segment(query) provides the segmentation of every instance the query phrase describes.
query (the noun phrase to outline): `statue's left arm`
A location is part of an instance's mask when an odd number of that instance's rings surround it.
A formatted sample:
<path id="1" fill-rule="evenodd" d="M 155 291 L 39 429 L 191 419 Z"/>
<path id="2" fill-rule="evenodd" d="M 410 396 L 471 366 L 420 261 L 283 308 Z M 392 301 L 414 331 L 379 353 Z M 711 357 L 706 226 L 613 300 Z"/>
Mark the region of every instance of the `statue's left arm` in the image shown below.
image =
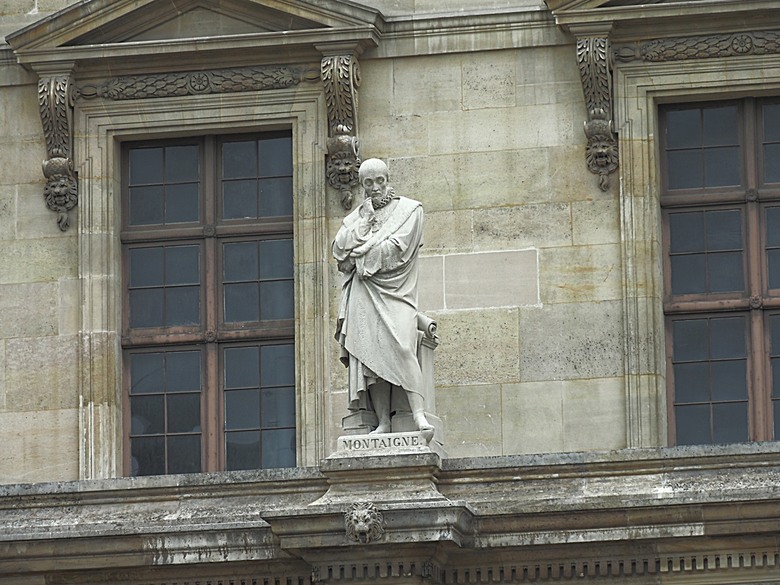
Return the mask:
<path id="1" fill-rule="evenodd" d="M 368 242 L 369 246 L 363 255 L 357 257 L 357 266 L 358 274 L 365 278 L 371 277 L 375 274 L 392 271 L 411 261 L 416 255 L 422 243 L 424 216 L 422 207 L 418 205 L 404 222 L 392 233 L 385 238 L 377 242 Z"/>

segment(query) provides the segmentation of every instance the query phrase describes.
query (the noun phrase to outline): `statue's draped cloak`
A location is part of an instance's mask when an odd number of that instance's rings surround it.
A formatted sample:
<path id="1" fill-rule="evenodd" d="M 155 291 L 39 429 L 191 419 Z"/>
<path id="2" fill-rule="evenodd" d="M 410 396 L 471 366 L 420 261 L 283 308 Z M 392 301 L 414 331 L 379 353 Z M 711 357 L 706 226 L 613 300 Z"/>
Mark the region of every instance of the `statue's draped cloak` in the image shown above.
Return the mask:
<path id="1" fill-rule="evenodd" d="M 333 244 L 333 253 L 342 268 L 351 251 L 362 246 L 370 247 L 365 255 L 354 259 L 355 265 L 346 275 L 337 324 L 336 337 L 342 348 L 341 360 L 349 369 L 349 397 L 350 411 L 367 407 L 367 389 L 379 379 L 419 394 L 423 391 L 422 375 L 417 357 L 417 302 L 418 252 L 422 244 L 424 214 L 421 204 L 411 199 L 398 196 L 388 217 L 377 231 L 361 237 L 361 215 L 363 208 L 359 207 L 345 218 Z"/>

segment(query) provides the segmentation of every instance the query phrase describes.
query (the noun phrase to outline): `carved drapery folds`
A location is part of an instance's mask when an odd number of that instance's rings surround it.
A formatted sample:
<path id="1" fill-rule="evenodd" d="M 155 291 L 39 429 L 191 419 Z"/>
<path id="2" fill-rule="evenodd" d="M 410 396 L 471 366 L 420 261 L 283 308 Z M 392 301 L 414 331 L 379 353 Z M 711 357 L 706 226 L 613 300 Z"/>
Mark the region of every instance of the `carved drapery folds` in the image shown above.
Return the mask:
<path id="1" fill-rule="evenodd" d="M 587 168 L 599 177 L 599 185 L 602 191 L 609 190 L 609 175 L 618 168 L 618 147 L 612 121 L 612 95 L 609 44 L 607 36 L 591 36 L 577 39 L 577 57 L 587 109 L 587 119 L 583 127 L 587 136 L 586 157 Z"/>
<path id="2" fill-rule="evenodd" d="M 77 181 L 72 158 L 72 113 L 74 93 L 70 75 L 65 74 L 40 78 L 38 88 L 39 107 L 47 150 L 47 158 L 43 163 L 43 173 L 47 180 L 44 190 L 44 195 L 47 207 L 58 214 L 57 222 L 60 229 L 64 232 L 69 226 L 68 212 L 75 207 L 78 201 Z"/>
<path id="3" fill-rule="evenodd" d="M 324 88 L 328 117 L 328 149 L 326 167 L 326 176 L 329 185 L 341 193 L 341 204 L 345 210 L 351 209 L 353 201 L 352 189 L 358 184 L 358 170 L 360 165 L 359 142 L 357 135 L 357 89 L 360 83 L 359 65 L 356 57 L 350 54 L 326 56 L 321 61 L 321 77 Z"/>

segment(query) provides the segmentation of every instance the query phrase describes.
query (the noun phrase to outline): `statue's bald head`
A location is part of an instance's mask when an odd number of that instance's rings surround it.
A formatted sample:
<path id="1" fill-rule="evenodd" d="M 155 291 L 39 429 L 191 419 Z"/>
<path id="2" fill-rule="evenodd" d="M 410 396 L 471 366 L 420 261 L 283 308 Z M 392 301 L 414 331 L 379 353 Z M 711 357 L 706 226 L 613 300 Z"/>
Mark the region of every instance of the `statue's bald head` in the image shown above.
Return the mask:
<path id="1" fill-rule="evenodd" d="M 359 171 L 359 177 L 361 184 L 365 177 L 370 175 L 374 176 L 383 175 L 388 180 L 389 174 L 388 167 L 382 160 L 375 158 L 366 159 L 360 166 Z"/>

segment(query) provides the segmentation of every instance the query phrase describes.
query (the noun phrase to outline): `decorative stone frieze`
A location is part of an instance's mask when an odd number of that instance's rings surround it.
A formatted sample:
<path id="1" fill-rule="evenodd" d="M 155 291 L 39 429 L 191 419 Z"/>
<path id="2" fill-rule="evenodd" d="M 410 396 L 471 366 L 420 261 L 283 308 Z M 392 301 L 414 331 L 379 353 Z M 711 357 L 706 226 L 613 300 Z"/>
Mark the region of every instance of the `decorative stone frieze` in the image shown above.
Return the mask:
<path id="1" fill-rule="evenodd" d="M 57 222 L 60 229 L 64 232 L 69 226 L 68 212 L 76 206 L 78 201 L 78 187 L 72 158 L 73 126 L 72 122 L 74 93 L 70 74 L 40 77 L 38 87 L 38 97 L 40 113 L 47 149 L 47 158 L 43 163 L 43 173 L 47 180 L 44 190 L 44 195 L 47 207 L 58 214 Z"/>
<path id="2" fill-rule="evenodd" d="M 618 168 L 618 146 L 612 123 L 612 90 L 611 83 L 609 41 L 606 36 L 590 36 L 577 39 L 577 57 L 587 109 L 587 119 L 583 127 L 588 140 L 586 151 L 586 163 L 590 172 L 599 176 L 599 185 L 602 191 L 609 190 L 609 175 Z"/>
<path id="3" fill-rule="evenodd" d="M 621 45 L 615 48 L 613 55 L 615 60 L 623 62 L 638 60 L 654 62 L 676 61 L 694 59 L 717 58 L 752 55 L 780 54 L 780 31 L 755 31 L 730 34 L 694 36 L 650 40 L 642 43 Z"/>
<path id="4" fill-rule="evenodd" d="M 326 167 L 327 183 L 341 194 L 341 204 L 345 210 L 351 209 L 353 201 L 352 188 L 358 184 L 358 171 L 361 161 L 359 151 L 359 141 L 357 137 L 357 112 L 358 98 L 357 89 L 360 84 L 360 71 L 357 59 L 353 54 L 325 55 L 321 62 L 321 78 L 324 88 L 328 117 L 328 149 Z"/>
<path id="5" fill-rule="evenodd" d="M 316 70 L 301 66 L 264 66 L 201 71 L 196 71 L 121 77 L 114 78 L 101 85 L 87 84 L 79 87 L 77 97 L 84 99 L 104 98 L 114 100 L 175 97 L 216 93 L 230 93 L 288 88 L 306 81 L 315 81 L 319 78 Z"/>

